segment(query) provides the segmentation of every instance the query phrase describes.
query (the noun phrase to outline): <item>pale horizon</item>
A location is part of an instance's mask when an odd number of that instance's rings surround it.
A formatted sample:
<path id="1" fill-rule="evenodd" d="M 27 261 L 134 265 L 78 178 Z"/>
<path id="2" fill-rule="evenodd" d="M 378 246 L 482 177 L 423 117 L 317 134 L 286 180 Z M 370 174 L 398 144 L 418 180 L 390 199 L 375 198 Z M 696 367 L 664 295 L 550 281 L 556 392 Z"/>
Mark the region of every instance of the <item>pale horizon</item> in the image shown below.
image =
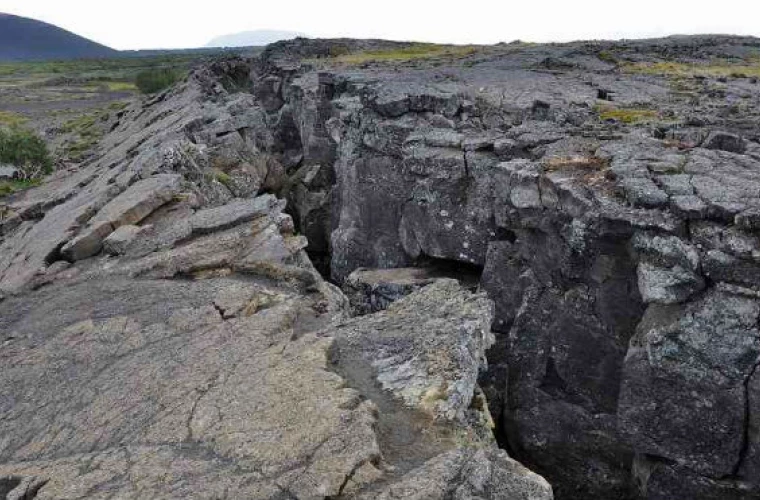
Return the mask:
<path id="1" fill-rule="evenodd" d="M 535 42 L 565 42 L 575 40 L 628 39 L 697 34 L 725 34 L 760 36 L 760 25 L 755 21 L 760 15 L 760 3 L 747 0 L 725 0 L 719 9 L 707 8 L 707 2 L 643 0 L 624 6 L 601 0 L 581 0 L 574 2 L 539 0 L 512 5 L 503 1 L 471 0 L 464 6 L 445 2 L 386 0 L 380 7 L 364 8 L 346 0 L 330 0 L 320 3 L 297 0 L 289 2 L 284 12 L 277 4 L 254 5 L 249 2 L 218 0 L 213 9 L 190 6 L 185 2 L 135 0 L 117 3 L 76 0 L 0 0 L 0 12 L 39 19 L 118 50 L 194 48 L 203 46 L 215 37 L 246 31 L 269 30 L 301 32 L 311 37 L 379 38 L 393 40 L 464 44 L 490 44 L 520 40 Z"/>

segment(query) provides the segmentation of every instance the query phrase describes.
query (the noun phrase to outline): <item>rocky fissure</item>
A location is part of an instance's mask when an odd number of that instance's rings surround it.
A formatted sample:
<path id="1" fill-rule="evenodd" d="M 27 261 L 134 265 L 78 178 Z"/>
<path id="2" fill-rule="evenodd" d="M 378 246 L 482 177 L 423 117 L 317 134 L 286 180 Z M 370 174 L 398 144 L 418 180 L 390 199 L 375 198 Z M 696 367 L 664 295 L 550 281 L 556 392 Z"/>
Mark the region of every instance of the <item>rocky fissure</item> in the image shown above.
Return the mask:
<path id="1" fill-rule="evenodd" d="M 723 267 L 716 263 L 726 230 L 746 252 L 756 247 L 748 222 L 756 195 L 730 180 L 734 174 L 741 184 L 756 176 L 755 143 L 725 129 L 703 129 L 685 124 L 648 127 L 593 126 L 588 106 L 596 100 L 666 106 L 674 101 L 656 77 L 623 80 L 592 93 L 574 86 L 579 77 L 606 80 L 605 71 L 593 61 L 571 62 L 546 84 L 567 86 L 551 101 L 540 91 L 523 91 L 526 101 L 508 101 L 520 87 L 520 71 L 500 73 L 514 79 L 473 97 L 467 80 L 486 79 L 492 68 L 475 57 L 468 63 L 485 68 L 467 73 L 454 64 L 452 83 L 436 85 L 435 67 L 410 67 L 402 78 L 388 79 L 381 66 L 366 68 L 361 77 L 348 73 L 320 74 L 321 90 L 310 95 L 324 111 L 326 98 L 333 102 L 324 127 L 336 131 L 331 229 L 332 277 L 352 290 L 361 289 L 366 311 L 378 310 L 415 287 L 403 276 L 348 276 L 356 268 L 404 268 L 429 257 L 483 268 L 481 284 L 496 304 L 494 331 L 503 335 L 489 353 L 489 370 L 480 375 L 505 445 L 519 457 L 549 477 L 560 497 L 658 497 L 657 487 L 635 486 L 632 471 L 640 456 L 661 456 L 664 464 L 689 462 L 673 438 L 682 424 L 676 419 L 659 423 L 661 409 L 649 410 L 640 424 L 627 421 L 629 409 L 659 400 L 649 392 L 642 401 L 628 392 L 639 363 L 652 364 L 657 373 L 645 390 L 656 393 L 659 381 L 693 369 L 676 363 L 661 368 L 648 338 L 659 333 L 640 332 L 669 305 L 691 303 L 690 315 L 712 306 L 699 298 L 729 284 L 755 288 L 755 280 L 727 270 L 739 264 L 728 257 Z M 697 497 L 732 488 L 720 471 L 733 466 L 728 455 L 721 469 L 703 468 L 697 457 L 690 467 L 698 474 L 706 474 Z M 737 401 L 737 414 L 705 425 L 706 429 L 732 419 L 737 425 L 727 432 L 741 443 L 750 402 Z M 644 445 L 638 434 L 660 424 L 670 450 Z M 747 336 L 745 356 L 752 359 L 754 319 L 738 327 Z M 693 384 L 685 380 L 665 390 L 669 398 Z M 684 142 L 701 135 L 701 140 L 678 149 L 668 145 L 677 137 Z M 700 329 L 728 328 L 729 319 L 699 325 Z M 747 489 L 744 477 L 732 476 L 737 496 Z M 302 138 L 322 134 L 320 126 L 301 130 Z M 648 349 L 648 360 L 635 358 L 638 346 Z M 499 96 L 498 106 L 488 102 L 489 91 Z M 697 400 L 716 388 L 692 392 Z M 720 363 L 700 369 L 724 371 Z M 688 356 L 705 357 L 700 346 Z M 715 302 L 730 303 L 731 297 L 721 295 Z M 613 46 L 622 54 L 634 47 Z M 324 91 L 325 81 L 339 90 Z M 559 57 L 574 60 L 570 50 Z"/>
<path id="2" fill-rule="evenodd" d="M 668 75 L 651 68 L 715 64 L 760 54 L 760 43 L 750 38 L 673 38 L 665 40 L 483 47 L 463 56 L 346 65 L 329 56 L 337 51 L 393 50 L 398 44 L 375 41 L 298 40 L 273 44 L 257 59 L 227 58 L 197 68 L 181 86 L 128 108 L 93 160 L 3 202 L 0 212 L 0 354 L 7 369 L 1 373 L 0 486 L 16 496 L 23 481 L 37 481 L 36 498 L 187 497 L 281 498 L 748 499 L 760 496 L 760 327 L 760 238 L 760 145 L 756 133 L 760 87 L 741 76 Z"/>

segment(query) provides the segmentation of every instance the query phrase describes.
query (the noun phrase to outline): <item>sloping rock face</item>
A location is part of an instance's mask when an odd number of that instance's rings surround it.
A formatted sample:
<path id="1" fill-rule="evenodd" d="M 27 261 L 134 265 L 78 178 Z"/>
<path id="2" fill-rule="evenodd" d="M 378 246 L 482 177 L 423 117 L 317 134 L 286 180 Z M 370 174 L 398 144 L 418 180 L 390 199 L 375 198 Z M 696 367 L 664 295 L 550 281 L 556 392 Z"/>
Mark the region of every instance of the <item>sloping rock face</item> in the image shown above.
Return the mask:
<path id="1" fill-rule="evenodd" d="M 285 210 L 287 202 L 273 194 L 294 184 L 285 172 L 299 169 L 282 134 L 293 132 L 285 125 L 279 130 L 259 100 L 249 61 L 229 58 L 195 70 L 183 85 L 125 110 L 116 129 L 104 139 L 101 156 L 75 170 L 58 173 L 41 186 L 4 201 L 0 215 L 0 476 L 0 499 L 199 498 L 303 499 L 399 497 L 552 500 L 552 486 L 499 449 L 492 433 L 493 422 L 477 381 L 493 336 L 490 331 L 493 303 L 482 293 L 473 293 L 452 280 L 435 281 L 381 313 L 351 320 L 347 298 L 319 275 L 304 250 L 309 245 Z M 324 162 L 329 151 L 315 135 L 310 151 Z M 332 187 L 331 181 L 303 177 L 304 185 Z"/>
<path id="2" fill-rule="evenodd" d="M 760 87 L 737 68 L 760 49 L 757 39 L 722 37 L 672 38 L 657 41 L 484 48 L 460 59 L 444 57 L 393 64 L 366 62 L 357 69 L 322 61 L 325 41 L 312 47 L 304 40 L 270 47 L 252 69 L 253 92 L 281 141 L 271 151 L 294 161 L 293 215 L 321 241 L 317 253 L 329 248 L 331 277 L 358 296 L 360 312 L 381 309 L 411 289 L 403 278 L 384 284 L 363 283 L 354 271 L 456 263 L 481 271 L 481 286 L 495 303 L 495 343 L 488 353 L 489 368 L 479 375 L 503 446 L 550 480 L 558 498 L 754 498 L 760 495 L 756 405 L 760 342 L 757 335 L 759 271 L 756 215 L 760 206 L 760 138 L 757 134 Z M 692 76 L 686 71 L 695 64 L 715 67 L 716 59 L 727 66 Z"/>

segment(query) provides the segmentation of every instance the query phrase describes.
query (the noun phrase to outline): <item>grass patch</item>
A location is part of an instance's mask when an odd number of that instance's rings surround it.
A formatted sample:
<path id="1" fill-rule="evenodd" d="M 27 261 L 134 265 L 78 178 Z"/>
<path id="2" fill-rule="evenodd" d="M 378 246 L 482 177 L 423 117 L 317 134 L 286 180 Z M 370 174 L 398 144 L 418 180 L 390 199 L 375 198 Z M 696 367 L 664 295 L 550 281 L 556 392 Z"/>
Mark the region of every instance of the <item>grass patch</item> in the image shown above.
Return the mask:
<path id="1" fill-rule="evenodd" d="M 19 168 L 26 179 L 37 178 L 52 171 L 52 162 L 45 143 L 39 136 L 32 131 L 19 127 L 12 127 L 8 128 L 0 128 L 0 163 L 10 164 Z"/>
<path id="2" fill-rule="evenodd" d="M 11 127 L 18 127 L 24 124 L 28 121 L 25 117 L 19 114 L 11 112 L 0 111 L 0 126 Z"/>
<path id="3" fill-rule="evenodd" d="M 94 127 L 99 118 L 98 114 L 88 114 L 84 115 L 81 115 L 67 121 L 61 126 L 60 131 L 64 133 L 76 133 L 81 134 L 86 133 Z"/>
<path id="4" fill-rule="evenodd" d="M 732 77 L 737 78 L 760 77 L 760 62 L 752 61 L 749 63 L 737 64 L 726 61 L 717 60 L 706 64 L 692 64 L 677 62 L 635 63 L 625 64 L 622 68 L 623 71 L 628 73 L 653 75 L 675 77 L 693 77 L 697 76 L 718 78 L 719 77 Z"/>
<path id="5" fill-rule="evenodd" d="M 342 54 L 337 53 L 330 58 L 335 62 L 352 65 L 369 62 L 400 62 L 441 57 L 449 57 L 456 58 L 468 56 L 476 52 L 477 48 L 474 46 L 456 46 L 432 44 L 425 44 L 419 43 L 400 48 L 395 49 L 371 51 L 362 51 Z"/>
<path id="6" fill-rule="evenodd" d="M 108 110 L 113 111 L 119 111 L 123 110 L 129 105 L 129 101 L 117 101 L 110 103 L 107 107 Z"/>
<path id="7" fill-rule="evenodd" d="M 573 177 L 585 186 L 594 187 L 608 193 L 614 193 L 614 185 L 609 177 L 610 169 L 609 159 L 599 157 L 593 154 L 589 153 L 570 156 L 557 156 L 545 159 L 541 162 L 545 172 L 549 173 L 554 172 L 562 172 Z"/>
<path id="8" fill-rule="evenodd" d="M 216 169 L 212 171 L 212 179 L 220 183 L 229 189 L 231 189 L 233 184 L 232 179 L 228 174 L 220 170 Z"/>
<path id="9" fill-rule="evenodd" d="M 612 52 L 603 50 L 597 54 L 597 56 L 601 61 L 616 65 L 619 64 L 619 60 L 617 58 Z"/>
<path id="10" fill-rule="evenodd" d="M 0 63 L 0 77 L 12 77 L 17 78 L 33 76 L 41 77 L 48 76 L 77 78 L 82 80 L 128 82 L 133 80 L 137 73 L 152 68 L 172 68 L 180 70 L 187 70 L 194 63 L 206 57 L 206 55 L 192 54 L 165 54 L 167 55 L 126 58 L 76 60 L 66 61 L 45 61 Z"/>
<path id="11" fill-rule="evenodd" d="M 80 86 L 75 88 L 82 90 L 93 92 L 102 92 L 106 91 L 115 92 L 136 92 L 138 89 L 135 83 L 130 81 L 109 81 L 91 80 L 88 85 Z"/>
<path id="12" fill-rule="evenodd" d="M 109 91 L 116 92 L 132 92 L 138 90 L 136 85 L 132 82 L 110 81 L 105 83 Z"/>
<path id="13" fill-rule="evenodd" d="M 71 134 L 72 137 L 63 144 L 59 153 L 60 156 L 74 162 L 79 162 L 85 159 L 88 153 L 99 143 L 105 132 L 99 122 L 105 120 L 108 115 L 108 111 L 96 111 L 98 112 L 78 116 L 67 121 L 60 128 L 60 132 L 64 134 Z"/>
<path id="14" fill-rule="evenodd" d="M 0 181 L 0 197 L 5 196 L 39 185 L 41 181 L 38 177 L 34 179 L 20 180 Z"/>
<path id="15" fill-rule="evenodd" d="M 143 94 L 152 94 L 163 90 L 177 83 L 182 77 L 182 73 L 172 68 L 152 68 L 138 73 L 135 79 L 135 85 Z"/>
<path id="16" fill-rule="evenodd" d="M 64 147 L 61 154 L 71 161 L 80 162 L 84 160 L 89 152 L 99 143 L 99 137 L 91 136 L 86 136 L 67 142 Z"/>
<path id="17" fill-rule="evenodd" d="M 654 110 L 645 108 L 618 108 L 610 106 L 605 106 L 597 105 L 594 109 L 601 121 L 614 120 L 626 124 L 632 124 L 643 123 L 653 121 L 659 118 L 658 112 Z"/>

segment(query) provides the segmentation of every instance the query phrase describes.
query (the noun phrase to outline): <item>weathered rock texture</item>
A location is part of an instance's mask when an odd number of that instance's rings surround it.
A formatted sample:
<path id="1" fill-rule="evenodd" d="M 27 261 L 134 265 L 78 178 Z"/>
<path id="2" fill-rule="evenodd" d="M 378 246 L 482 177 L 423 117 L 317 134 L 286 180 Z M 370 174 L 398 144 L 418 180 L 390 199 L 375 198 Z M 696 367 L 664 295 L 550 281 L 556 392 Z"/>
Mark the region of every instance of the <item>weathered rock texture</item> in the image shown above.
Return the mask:
<path id="1" fill-rule="evenodd" d="M 760 238 L 760 84 L 742 74 L 760 53 L 760 42 L 748 37 L 675 37 L 656 41 L 483 47 L 468 54 L 400 62 L 344 64 L 329 57 L 359 49 L 397 50 L 404 45 L 298 40 L 271 45 L 257 60 L 227 59 L 195 71 L 185 85 L 129 109 L 101 147 L 105 155 L 8 201 L 0 213 L 0 322 L 3 344 L 2 488 L 56 498 L 110 496 L 301 498 L 551 498 L 550 487 L 513 458 L 548 478 L 558 499 L 747 499 L 760 497 Z M 428 283 L 414 271 L 377 271 L 411 266 L 479 278 L 483 293 L 472 295 L 450 281 Z M 306 253 L 350 293 L 363 317 L 348 319 L 346 298 L 318 276 Z M 497 450 L 488 429 L 492 422 L 504 451 Z"/>
<path id="2" fill-rule="evenodd" d="M 479 375 L 504 447 L 550 480 L 559 498 L 671 498 L 682 490 L 692 498 L 752 498 L 760 495 L 755 407 L 760 343 L 757 334 L 760 241 L 757 236 L 760 201 L 759 85 L 739 70 L 760 51 L 756 39 L 723 37 L 672 38 L 657 41 L 483 48 L 459 59 L 444 57 L 393 64 L 366 62 L 358 68 L 321 60 L 326 42 L 292 41 L 270 47 L 252 69 L 253 93 L 276 138 L 269 151 L 291 163 L 290 209 L 319 252 L 330 251 L 330 274 L 357 298 L 360 312 L 379 310 L 415 287 L 402 277 L 379 280 L 372 269 L 463 265 L 482 273 L 481 286 L 495 302 L 495 344 L 488 352 L 489 368 Z M 712 73 L 687 72 L 701 65 L 719 68 Z"/>
<path id="3" fill-rule="evenodd" d="M 381 313 L 350 320 L 348 299 L 319 275 L 305 251 L 309 244 L 275 193 L 301 183 L 305 200 L 295 211 L 299 228 L 310 220 L 322 225 L 313 251 L 327 251 L 326 214 L 310 219 L 309 212 L 330 206 L 312 196 L 314 189 L 332 190 L 334 178 L 316 167 L 303 174 L 301 162 L 318 161 L 330 167 L 335 150 L 327 135 L 300 141 L 294 122 L 322 123 L 324 109 L 305 102 L 274 120 L 285 84 L 248 73 L 260 63 L 228 58 L 194 71 L 183 85 L 128 108 L 100 149 L 106 153 L 71 171 L 59 172 L 39 187 L 5 200 L 0 213 L 0 462 L 0 499 L 135 498 L 238 498 L 267 499 L 396 498 L 402 491 L 420 498 L 464 498 L 546 500 L 553 498 L 551 485 L 497 448 L 491 416 L 477 381 L 493 338 L 490 328 L 493 304 L 483 293 L 474 294 L 453 280 L 434 281 Z"/>

